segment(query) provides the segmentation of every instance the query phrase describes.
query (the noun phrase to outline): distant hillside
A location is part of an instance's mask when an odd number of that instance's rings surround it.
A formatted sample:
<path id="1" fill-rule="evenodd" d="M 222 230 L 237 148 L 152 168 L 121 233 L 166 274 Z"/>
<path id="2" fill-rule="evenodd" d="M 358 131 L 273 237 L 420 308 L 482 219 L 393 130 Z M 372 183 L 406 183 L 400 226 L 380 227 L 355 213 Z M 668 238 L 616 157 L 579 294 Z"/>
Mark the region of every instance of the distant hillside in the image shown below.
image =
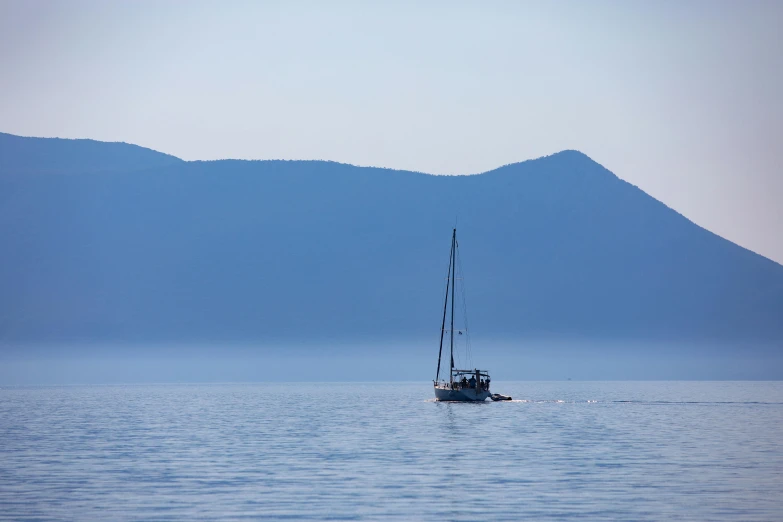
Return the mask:
<path id="1" fill-rule="evenodd" d="M 183 162 L 176 157 L 134 145 L 123 143 L 109 143 L 83 139 L 76 140 L 53 138 L 29 138 L 0 133 L 0 173 L 48 173 L 55 174 L 99 172 L 125 170 L 138 170 L 158 167 Z"/>
<path id="2" fill-rule="evenodd" d="M 578 152 L 568 151 L 470 176 L 440 176 L 315 161 L 240 161 L 188 162 L 130 145 L 78 140 L 37 139 L 0 135 L 0 243 L 4 244 L 0 274 L 0 341 L 120 340 L 125 341 L 246 341 L 434 338 L 438 333 L 451 230 L 456 217 L 465 273 L 469 317 L 475 337 L 504 339 L 539 337 L 783 341 L 783 267 L 704 230 Z"/>

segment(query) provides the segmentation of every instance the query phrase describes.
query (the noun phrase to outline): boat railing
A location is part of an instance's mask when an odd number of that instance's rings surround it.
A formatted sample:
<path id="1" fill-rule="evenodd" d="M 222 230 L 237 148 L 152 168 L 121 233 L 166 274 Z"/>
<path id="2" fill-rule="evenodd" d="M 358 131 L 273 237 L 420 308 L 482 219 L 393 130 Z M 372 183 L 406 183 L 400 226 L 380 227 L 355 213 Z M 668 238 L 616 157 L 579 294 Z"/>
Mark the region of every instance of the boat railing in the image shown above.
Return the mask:
<path id="1" fill-rule="evenodd" d="M 474 389 L 478 391 L 489 391 L 489 386 L 486 382 L 482 383 L 476 383 L 472 388 L 469 382 L 464 383 L 456 380 L 451 383 L 444 381 L 434 381 L 435 388 L 456 390 L 469 389 Z"/>
<path id="2" fill-rule="evenodd" d="M 474 370 L 461 370 L 453 369 L 452 373 L 455 377 L 464 375 L 467 376 L 475 376 L 477 372 L 479 376 L 484 377 L 489 377 L 488 371 Z"/>

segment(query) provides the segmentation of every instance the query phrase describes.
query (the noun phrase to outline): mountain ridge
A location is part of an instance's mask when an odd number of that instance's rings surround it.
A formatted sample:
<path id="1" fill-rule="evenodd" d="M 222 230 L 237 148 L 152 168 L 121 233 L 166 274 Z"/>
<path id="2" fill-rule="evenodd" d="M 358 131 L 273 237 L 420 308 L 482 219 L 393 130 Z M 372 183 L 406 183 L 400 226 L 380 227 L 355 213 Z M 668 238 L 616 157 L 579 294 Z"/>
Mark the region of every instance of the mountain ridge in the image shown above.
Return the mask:
<path id="1" fill-rule="evenodd" d="M 90 139 L 42 138 L 18 136 L 0 132 L 0 172 L 37 173 L 107 172 L 131 170 L 142 170 L 184 161 L 171 155 L 148 148 L 124 142 L 106 142 Z"/>
<path id="2" fill-rule="evenodd" d="M 243 159 L 229 158 L 210 160 L 190 160 L 185 163 L 203 163 L 218 164 L 226 162 L 271 163 L 276 162 L 314 164 L 320 163 L 340 165 L 360 169 L 374 169 L 398 173 L 417 174 L 428 176 L 460 176 L 465 177 L 501 174 L 505 171 L 521 166 L 527 163 L 567 155 L 572 155 L 589 161 L 600 167 L 609 176 L 625 183 L 629 186 L 642 192 L 654 201 L 663 205 L 694 225 L 712 234 L 717 237 L 749 252 L 760 256 L 777 265 L 783 266 L 782 264 L 759 253 L 747 247 L 737 244 L 715 232 L 695 222 L 677 210 L 646 192 L 640 187 L 623 179 L 586 154 L 576 149 L 565 149 L 551 154 L 507 164 L 483 172 L 456 174 L 434 174 L 418 170 L 398 169 L 389 167 L 365 165 L 359 165 L 337 161 L 310 159 L 306 160 L 290 159 Z"/>
<path id="3" fill-rule="evenodd" d="M 123 341 L 196 341 L 267 342 L 334 339 L 426 338 L 437 321 L 447 240 L 457 213 L 471 287 L 470 307 L 485 334 L 499 338 L 544 337 L 760 341 L 777 343 L 783 339 L 783 266 L 704 229 L 578 151 L 565 151 L 472 175 L 444 176 L 315 160 L 222 160 L 187 162 L 144 152 L 127 165 L 125 152 L 101 151 L 96 161 L 94 146 L 66 153 L 64 169 L 23 176 L 26 159 L 4 157 L 0 171 L 0 240 L 8 249 L 0 270 L 0 285 L 8 291 L 0 299 L 0 336 L 6 342 Z M 110 167 L 111 176 L 98 176 L 94 165 Z M 142 165 L 142 171 L 117 169 Z"/>

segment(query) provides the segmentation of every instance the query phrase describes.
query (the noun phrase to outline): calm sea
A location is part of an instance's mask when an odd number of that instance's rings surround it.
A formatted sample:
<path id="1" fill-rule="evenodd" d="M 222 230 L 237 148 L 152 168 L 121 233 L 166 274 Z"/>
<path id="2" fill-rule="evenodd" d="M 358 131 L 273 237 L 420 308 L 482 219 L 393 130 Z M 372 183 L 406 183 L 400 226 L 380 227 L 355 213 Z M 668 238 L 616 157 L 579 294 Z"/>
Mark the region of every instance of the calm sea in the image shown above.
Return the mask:
<path id="1" fill-rule="evenodd" d="M 263 519 L 362 520 L 409 519 L 490 521 L 499 520 L 783 520 L 783 382 L 496 382 L 493 389 L 522 400 L 509 403 L 455 404 L 435 403 L 428 383 L 342 384 L 258 384 L 32 387 L 0 389 L 0 520 L 252 520 Z"/>

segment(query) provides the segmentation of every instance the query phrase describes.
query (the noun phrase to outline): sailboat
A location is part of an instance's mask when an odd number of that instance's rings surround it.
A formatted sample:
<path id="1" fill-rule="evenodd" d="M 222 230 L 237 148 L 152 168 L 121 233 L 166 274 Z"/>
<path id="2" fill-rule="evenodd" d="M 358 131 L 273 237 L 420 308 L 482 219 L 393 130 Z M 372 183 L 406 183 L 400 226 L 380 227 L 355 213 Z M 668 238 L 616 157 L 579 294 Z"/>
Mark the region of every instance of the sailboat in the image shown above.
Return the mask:
<path id="1" fill-rule="evenodd" d="M 494 398 L 490 391 L 490 377 L 488 371 L 476 369 L 469 370 L 456 368 L 454 362 L 454 305 L 456 298 L 455 292 L 458 249 L 458 243 L 456 237 L 456 228 L 453 228 L 449 265 L 446 281 L 446 295 L 444 304 L 436 378 L 433 382 L 436 400 L 441 401 L 476 402 L 484 401 L 488 398 Z M 445 333 L 449 332 L 449 363 L 448 380 L 440 375 Z M 446 321 L 450 304 L 450 328 L 446 330 Z M 466 337 L 467 352 L 469 349 L 469 341 Z M 464 330 L 457 330 L 458 335 L 462 335 Z M 469 334 L 465 327 L 465 337 Z"/>

